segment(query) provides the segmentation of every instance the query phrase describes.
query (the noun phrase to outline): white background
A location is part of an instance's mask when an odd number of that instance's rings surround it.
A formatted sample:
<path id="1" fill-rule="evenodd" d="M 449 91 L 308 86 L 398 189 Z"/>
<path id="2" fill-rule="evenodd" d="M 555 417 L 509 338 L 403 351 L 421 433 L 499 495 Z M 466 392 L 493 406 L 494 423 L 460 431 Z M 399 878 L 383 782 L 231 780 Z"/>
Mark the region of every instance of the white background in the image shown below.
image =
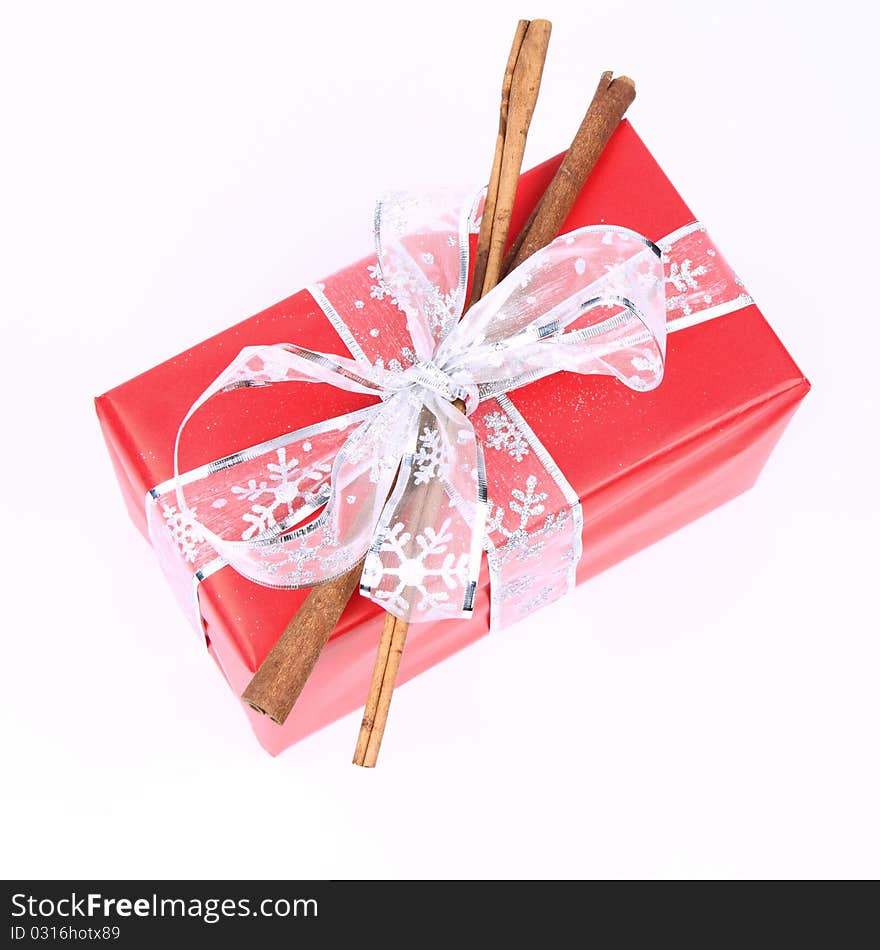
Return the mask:
<path id="1" fill-rule="evenodd" d="M 3 451 L 0 492 L 3 579 L 1 871 L 5 876 L 268 877 L 436 876 L 873 876 L 880 874 L 877 542 L 878 368 L 875 38 L 865 3 L 669 2 L 508 4 L 479 2 L 335 4 L 4 2 L 0 38 L 2 239 Z M 357 712 L 273 760 L 259 748 L 229 691 L 168 594 L 149 550 L 127 520 L 93 413 L 91 397 L 283 297 L 369 248 L 373 196 L 385 188 L 482 182 L 491 163 L 500 81 L 517 15 L 549 17 L 555 29 L 525 165 L 535 164 L 566 146 L 605 67 L 632 75 L 640 91 L 629 116 L 659 161 L 713 234 L 814 386 L 754 491 L 608 572 L 530 620 L 481 642 L 398 690 L 378 770 L 351 767 Z M 623 620 L 616 607 L 636 589 L 653 624 Z M 270 842 L 259 839 L 271 815 L 283 815 Z"/>

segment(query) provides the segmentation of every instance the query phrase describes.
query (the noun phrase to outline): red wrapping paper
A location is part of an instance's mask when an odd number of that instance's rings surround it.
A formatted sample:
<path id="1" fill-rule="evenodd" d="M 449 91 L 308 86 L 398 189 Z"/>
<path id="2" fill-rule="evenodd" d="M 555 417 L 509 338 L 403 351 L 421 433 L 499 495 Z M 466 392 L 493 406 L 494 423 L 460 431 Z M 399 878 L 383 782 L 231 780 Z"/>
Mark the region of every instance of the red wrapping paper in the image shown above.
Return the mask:
<path id="1" fill-rule="evenodd" d="M 755 305 L 669 335 L 665 379 L 655 391 L 637 394 L 609 378 L 559 373 L 515 392 L 515 403 L 581 498 L 584 517 L 584 553 L 576 576 L 579 583 L 751 487 L 809 384 Z M 133 521 L 147 535 L 144 500 L 149 489 L 171 477 L 174 436 L 189 406 L 245 345 L 290 342 L 315 350 L 348 355 L 335 330 L 307 292 L 302 291 L 97 398 L 97 411 L 119 482 Z M 601 222 L 629 227 L 657 241 L 695 218 L 626 120 L 615 133 L 574 206 L 563 231 Z M 364 704 L 381 624 L 381 610 L 366 598 L 352 598 L 298 703 L 283 727 L 242 706 L 261 744 L 273 754 Z M 308 592 L 267 589 L 251 583 L 227 567 L 200 583 L 197 594 L 208 648 L 237 697 Z M 249 390 L 248 413 L 224 413 L 222 399 L 207 404 L 191 422 L 181 462 L 184 470 L 274 436 L 369 404 L 371 400 L 327 386 L 313 388 L 305 399 L 300 385 Z M 489 631 L 488 575 L 484 563 L 474 614 L 469 620 L 414 624 L 410 629 L 398 682 L 406 681 Z M 562 158 L 558 156 L 522 176 L 511 231 L 516 235 Z"/>

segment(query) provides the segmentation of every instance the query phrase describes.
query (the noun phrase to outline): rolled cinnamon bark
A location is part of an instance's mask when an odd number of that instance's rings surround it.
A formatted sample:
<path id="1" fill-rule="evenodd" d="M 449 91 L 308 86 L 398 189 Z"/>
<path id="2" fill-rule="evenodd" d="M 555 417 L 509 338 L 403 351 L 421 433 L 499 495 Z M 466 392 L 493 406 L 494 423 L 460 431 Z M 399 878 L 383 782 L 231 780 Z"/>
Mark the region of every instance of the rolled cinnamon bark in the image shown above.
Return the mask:
<path id="1" fill-rule="evenodd" d="M 408 622 L 386 612 L 381 636 L 352 764 L 368 767 L 375 767 L 385 727 L 398 671 L 408 630 Z"/>
<path id="2" fill-rule="evenodd" d="M 593 98 L 582 122 L 557 172 L 523 228 L 518 239 L 514 241 L 504 261 L 504 273 L 509 272 L 538 250 L 552 241 L 561 229 L 577 197 L 614 131 L 636 95 L 635 84 L 628 76 L 613 77 L 612 71 L 605 71 L 602 75 Z"/>
<path id="3" fill-rule="evenodd" d="M 528 134 L 538 95 L 552 27 L 548 20 L 519 21 L 503 80 L 498 135 L 477 246 L 471 294 L 468 307 L 485 295 L 499 280 L 509 232 L 509 225 Z"/>
<path id="4" fill-rule="evenodd" d="M 242 695 L 244 702 L 254 710 L 267 716 L 279 724 L 283 724 L 300 695 L 345 607 L 357 586 L 364 564 L 363 559 L 350 570 L 334 580 L 313 587 L 306 599 L 287 625 L 281 636 L 253 677 Z"/>
<path id="5" fill-rule="evenodd" d="M 635 84 L 627 76 L 612 80 L 612 72 L 602 74 L 597 90 L 580 127 L 556 174 L 503 262 L 487 268 L 481 292 L 472 294 L 470 304 L 486 293 L 511 270 L 533 253 L 550 243 L 561 230 L 581 189 L 613 132 L 635 95 Z M 376 763 L 408 629 L 408 622 L 387 613 L 353 761 L 357 765 L 373 767 Z M 503 230 L 506 238 L 519 172 L 518 166 L 515 179 L 502 177 L 498 197 L 493 206 L 495 218 L 506 216 L 506 221 L 493 222 L 485 229 L 481 226 L 480 243 Z M 506 104 L 502 97 L 502 111 Z"/>
<path id="6" fill-rule="evenodd" d="M 528 133 L 538 96 L 552 26 L 548 20 L 519 21 L 503 81 L 498 137 L 476 251 L 476 262 L 471 295 L 465 311 L 499 282 L 504 266 L 503 259 Z M 368 767 L 375 766 L 380 748 L 408 629 L 408 621 L 386 613 L 385 622 L 352 764 Z M 459 400 L 454 404 L 463 412 L 464 404 Z"/>
<path id="7" fill-rule="evenodd" d="M 471 295 L 466 306 L 470 307 L 481 296 L 488 262 L 501 176 L 501 171 L 507 128 L 510 98 L 513 75 L 529 23 L 529 20 L 520 20 L 517 26 L 504 75 L 502 86 L 499 122 L 494 156 L 487 187 L 474 264 Z"/>

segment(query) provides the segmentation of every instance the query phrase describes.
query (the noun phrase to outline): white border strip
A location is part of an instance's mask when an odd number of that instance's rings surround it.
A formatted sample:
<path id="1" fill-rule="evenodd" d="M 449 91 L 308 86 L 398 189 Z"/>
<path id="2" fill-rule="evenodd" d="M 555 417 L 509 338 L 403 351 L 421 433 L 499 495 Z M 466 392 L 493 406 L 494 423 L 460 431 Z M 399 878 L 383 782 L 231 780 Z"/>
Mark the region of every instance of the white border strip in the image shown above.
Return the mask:
<path id="1" fill-rule="evenodd" d="M 227 565 L 227 563 L 223 558 L 218 556 L 193 574 L 193 596 L 195 613 L 197 624 L 206 636 L 208 635 L 207 626 L 200 608 L 199 593 L 199 589 L 201 582 L 214 574 Z"/>
<path id="2" fill-rule="evenodd" d="M 671 333 L 697 325 L 726 315 L 754 304 L 753 298 L 747 294 L 740 294 L 740 296 L 730 301 L 687 315 L 676 318 L 667 322 L 667 333 Z"/>
<path id="3" fill-rule="evenodd" d="M 311 295 L 315 302 L 327 317 L 355 360 L 367 367 L 373 366 L 370 361 L 354 337 L 350 329 L 340 316 L 331 302 L 317 284 L 311 284 L 304 289 Z"/>
<path id="4" fill-rule="evenodd" d="M 328 425 L 329 419 L 293 431 L 203 465 L 162 482 L 155 486 L 147 493 L 149 497 L 157 498 L 176 489 L 178 485 L 185 486 L 202 479 L 211 474 L 228 469 L 234 466 L 254 459 L 263 454 L 288 445 L 292 442 L 318 436 L 332 430 Z M 341 429 L 347 428 L 357 421 L 363 421 L 372 407 L 366 407 L 335 418 L 334 428 Z"/>
<path id="5" fill-rule="evenodd" d="M 700 221 L 696 220 L 677 229 L 655 243 L 663 250 L 666 251 L 675 243 L 679 240 L 697 231 L 705 231 L 706 229 Z"/>

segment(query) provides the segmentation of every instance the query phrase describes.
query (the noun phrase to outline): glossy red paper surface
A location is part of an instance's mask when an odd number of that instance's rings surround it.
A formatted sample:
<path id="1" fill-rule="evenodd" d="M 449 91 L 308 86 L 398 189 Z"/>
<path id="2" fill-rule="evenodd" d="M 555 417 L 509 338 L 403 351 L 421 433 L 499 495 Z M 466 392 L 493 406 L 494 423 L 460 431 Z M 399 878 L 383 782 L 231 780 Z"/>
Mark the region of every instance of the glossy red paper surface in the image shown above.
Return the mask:
<path id="1" fill-rule="evenodd" d="M 678 528 L 751 486 L 809 384 L 755 306 L 669 335 L 664 383 L 651 393 L 635 393 L 609 378 L 558 374 L 516 392 L 514 401 L 581 497 L 584 514 L 584 555 L 577 575 L 580 582 Z M 177 427 L 190 404 L 245 345 L 291 342 L 317 350 L 346 353 L 338 335 L 307 292 L 301 292 L 97 398 L 98 412 L 122 491 L 136 525 L 145 531 L 144 498 L 148 490 L 172 475 L 172 448 Z M 574 207 L 564 230 L 601 222 L 629 227 L 657 241 L 695 218 L 628 123 L 624 121 L 614 135 Z M 283 728 L 245 709 L 262 744 L 273 754 L 364 703 L 381 623 L 378 607 L 357 596 L 348 607 L 291 717 Z M 237 696 L 308 592 L 271 590 L 252 584 L 226 568 L 201 583 L 199 595 L 210 650 Z M 371 400 L 328 387 L 289 386 L 247 390 L 248 412 L 225 412 L 225 396 L 207 404 L 191 422 L 182 463 L 185 469 L 304 425 L 366 405 Z M 473 619 L 411 626 L 399 681 L 405 681 L 488 632 L 487 574 L 484 566 Z M 559 156 L 523 175 L 511 232 L 515 234 L 559 163 Z"/>

